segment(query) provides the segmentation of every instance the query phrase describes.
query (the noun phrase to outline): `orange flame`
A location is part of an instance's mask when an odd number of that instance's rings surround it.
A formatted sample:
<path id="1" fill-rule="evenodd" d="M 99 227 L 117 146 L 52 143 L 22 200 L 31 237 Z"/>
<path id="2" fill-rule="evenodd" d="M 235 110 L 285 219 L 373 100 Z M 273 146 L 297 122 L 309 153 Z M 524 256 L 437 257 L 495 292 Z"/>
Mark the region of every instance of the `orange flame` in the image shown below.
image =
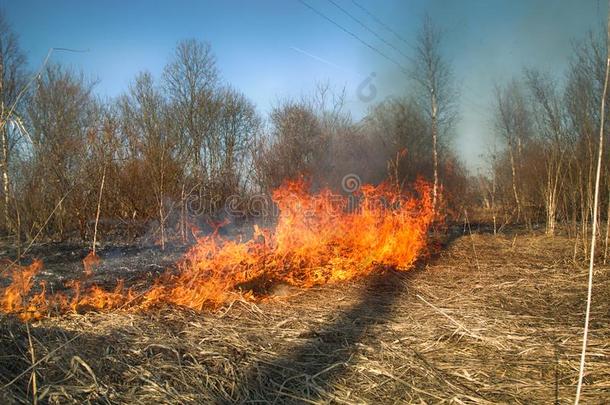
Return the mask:
<path id="1" fill-rule="evenodd" d="M 44 284 L 43 291 L 32 298 L 28 299 L 28 295 L 33 286 L 34 276 L 43 269 L 42 261 L 36 259 L 32 264 L 26 267 L 17 266 L 11 271 L 10 275 L 11 283 L 4 289 L 0 292 L 0 307 L 3 312 L 8 313 L 18 314 L 22 320 L 27 320 L 40 317 L 39 308 L 47 307 L 44 297 Z"/>
<path id="2" fill-rule="evenodd" d="M 94 251 L 91 251 L 83 260 L 84 272 L 84 276 L 88 277 L 92 276 L 94 270 L 101 261 L 99 257 Z"/>
<path id="3" fill-rule="evenodd" d="M 158 283 L 144 296 L 144 306 L 165 302 L 197 309 L 222 304 L 231 298 L 239 288 L 257 281 L 273 280 L 303 287 L 347 280 L 367 275 L 379 266 L 389 266 L 399 269 L 409 269 L 426 247 L 427 230 L 433 219 L 433 213 L 429 185 L 419 181 L 416 186 L 421 195 L 420 199 L 408 198 L 387 185 L 363 187 L 358 209 L 349 211 L 347 198 L 339 198 L 326 189 L 315 195 L 308 193 L 304 181 L 289 181 L 273 193 L 273 199 L 281 211 L 275 231 L 254 229 L 254 238 L 246 242 L 221 239 L 214 234 L 199 239 L 179 266 L 180 274 L 167 276 L 164 282 Z"/>
<path id="4" fill-rule="evenodd" d="M 46 297 L 44 291 L 27 301 L 26 297 L 32 287 L 34 275 L 43 267 L 39 260 L 27 268 L 13 272 L 11 285 L 0 292 L 0 309 L 5 312 L 19 313 L 22 319 L 39 318 L 55 307 L 60 312 L 92 309 L 105 310 L 129 305 L 133 308 L 147 308 L 161 304 L 172 304 L 199 310 L 223 305 L 240 293 L 247 298 L 255 298 L 257 283 L 281 282 L 301 287 L 309 287 L 325 283 L 334 283 L 368 275 L 380 267 L 391 267 L 400 270 L 408 270 L 424 252 L 427 245 L 427 231 L 434 218 L 429 185 L 421 180 L 415 184 L 420 198 L 409 197 L 389 185 L 363 186 L 355 199 L 335 195 L 326 188 L 315 194 L 309 193 L 307 184 L 302 181 L 289 181 L 273 192 L 273 199 L 280 212 L 276 227 L 272 229 L 262 229 L 255 225 L 253 238 L 247 241 L 224 239 L 215 232 L 199 239 L 177 266 L 178 272 L 168 270 L 156 280 L 149 289 L 137 295 L 132 290 L 124 288 L 122 282 L 111 292 L 95 286 L 84 289 L 79 281 L 71 281 L 71 299 L 61 293 Z M 90 255 L 83 261 L 86 274 L 91 272 L 91 266 L 99 263 L 99 257 Z"/>

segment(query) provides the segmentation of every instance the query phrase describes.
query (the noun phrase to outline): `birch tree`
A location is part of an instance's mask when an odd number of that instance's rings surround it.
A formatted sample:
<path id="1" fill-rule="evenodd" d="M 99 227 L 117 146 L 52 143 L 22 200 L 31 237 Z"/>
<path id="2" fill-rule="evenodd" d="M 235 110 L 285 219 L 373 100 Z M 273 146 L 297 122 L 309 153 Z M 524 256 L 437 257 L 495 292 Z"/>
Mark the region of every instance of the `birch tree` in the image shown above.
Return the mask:
<path id="1" fill-rule="evenodd" d="M 455 115 L 455 91 L 452 81 L 452 71 L 450 65 L 443 56 L 441 51 L 442 39 L 441 31 L 435 27 L 430 17 L 426 15 L 417 38 L 415 57 L 413 61 L 412 76 L 417 88 L 418 100 L 428 117 L 430 134 L 432 145 L 433 175 L 433 205 L 436 210 L 440 185 L 439 172 L 439 138 L 441 133 L 446 133 L 450 128 Z"/>
<path id="2" fill-rule="evenodd" d="M 555 232 L 557 221 L 557 214 L 563 181 L 565 175 L 567 144 L 566 115 L 556 85 L 549 76 L 536 71 L 531 70 L 526 73 L 527 80 L 533 99 L 533 109 L 537 127 L 539 154 L 545 165 L 544 177 L 541 183 L 541 189 L 544 196 L 544 202 L 546 214 L 546 233 L 552 236 Z"/>
<path id="3" fill-rule="evenodd" d="M 513 80 L 505 86 L 500 86 L 496 87 L 495 126 L 496 132 L 500 134 L 506 145 L 510 163 L 512 193 L 513 193 L 515 206 L 517 211 L 517 221 L 519 221 L 523 213 L 523 197 L 520 188 L 519 180 L 521 168 L 521 161 L 523 146 L 529 136 L 531 123 L 524 96 L 517 81 Z"/>

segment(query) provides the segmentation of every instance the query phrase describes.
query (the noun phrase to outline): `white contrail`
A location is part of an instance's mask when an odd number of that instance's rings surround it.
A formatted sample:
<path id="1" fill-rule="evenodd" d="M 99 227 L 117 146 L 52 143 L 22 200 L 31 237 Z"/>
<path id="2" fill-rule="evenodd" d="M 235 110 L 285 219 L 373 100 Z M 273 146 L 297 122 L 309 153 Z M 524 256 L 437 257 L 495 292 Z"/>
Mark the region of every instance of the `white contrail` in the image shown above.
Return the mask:
<path id="1" fill-rule="evenodd" d="M 344 68 L 332 62 L 320 57 L 313 54 L 302 49 L 297 47 L 291 46 L 290 49 L 300 53 L 325 64 L 340 70 L 346 73 L 352 74 L 356 74 L 360 76 L 367 76 L 359 73 L 355 73 Z"/>

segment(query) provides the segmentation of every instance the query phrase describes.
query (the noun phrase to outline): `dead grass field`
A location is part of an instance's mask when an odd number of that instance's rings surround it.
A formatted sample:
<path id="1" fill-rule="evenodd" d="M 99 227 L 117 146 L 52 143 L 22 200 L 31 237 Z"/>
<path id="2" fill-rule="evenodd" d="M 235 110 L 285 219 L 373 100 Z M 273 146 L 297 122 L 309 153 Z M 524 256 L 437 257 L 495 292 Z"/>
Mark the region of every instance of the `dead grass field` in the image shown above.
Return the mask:
<path id="1" fill-rule="evenodd" d="M 572 262 L 573 242 L 560 237 L 475 235 L 458 237 L 437 255 L 406 274 L 388 271 L 358 282 L 301 290 L 286 287 L 277 289 L 275 296 L 257 304 L 239 300 L 215 313 L 201 313 L 175 308 L 163 308 L 142 313 L 123 311 L 64 315 L 34 323 L 29 327 L 34 355 L 32 362 L 26 325 L 7 318 L 0 320 L 0 403 L 28 403 L 32 401 L 32 371 L 36 373 L 36 392 L 39 402 L 60 403 L 232 403 L 236 402 L 361 403 L 571 403 L 575 392 L 585 304 L 586 269 Z M 599 267 L 596 272 L 588 362 L 582 403 L 610 403 L 610 268 Z"/>

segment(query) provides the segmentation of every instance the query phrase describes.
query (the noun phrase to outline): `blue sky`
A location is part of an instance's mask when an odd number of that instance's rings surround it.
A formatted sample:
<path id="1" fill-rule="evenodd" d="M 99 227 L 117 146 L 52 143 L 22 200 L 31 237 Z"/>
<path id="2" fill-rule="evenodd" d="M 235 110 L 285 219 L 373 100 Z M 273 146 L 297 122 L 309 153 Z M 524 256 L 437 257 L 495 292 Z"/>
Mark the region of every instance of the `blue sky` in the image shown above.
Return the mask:
<path id="1" fill-rule="evenodd" d="M 33 68 L 38 67 L 51 47 L 89 49 L 87 53 L 54 53 L 53 60 L 67 64 L 100 81 L 97 87 L 98 94 L 111 97 L 121 94 L 139 71 L 148 70 L 158 78 L 177 41 L 192 38 L 209 41 L 216 55 L 223 80 L 246 94 L 264 114 L 278 99 L 310 93 L 318 82 L 328 82 L 337 88 L 346 88 L 348 106 L 355 118 L 360 118 L 371 104 L 388 96 L 409 95 L 409 84 L 400 68 L 296 0 L 227 1 L 136 1 L 0 0 L 0 5 L 7 15 Z M 303 0 L 308 4 L 406 68 L 409 61 L 394 48 L 407 55 L 411 54 L 415 36 L 423 16 L 428 13 L 445 34 L 444 51 L 453 68 L 460 95 L 459 106 L 460 118 L 453 143 L 461 158 L 474 170 L 483 163 L 479 156 L 485 153 L 491 141 L 490 116 L 494 83 L 519 76 L 525 66 L 545 70 L 561 78 L 569 60 L 573 42 L 584 38 L 588 31 L 602 26 L 607 10 L 605 0 L 406 0 L 400 1 L 332 0 L 359 19 L 392 46 L 386 44 L 349 17 L 328 0 Z M 378 93 L 371 102 L 363 102 L 357 95 L 358 87 L 370 74 Z M 359 3 L 399 34 L 400 39 L 360 9 Z"/>

